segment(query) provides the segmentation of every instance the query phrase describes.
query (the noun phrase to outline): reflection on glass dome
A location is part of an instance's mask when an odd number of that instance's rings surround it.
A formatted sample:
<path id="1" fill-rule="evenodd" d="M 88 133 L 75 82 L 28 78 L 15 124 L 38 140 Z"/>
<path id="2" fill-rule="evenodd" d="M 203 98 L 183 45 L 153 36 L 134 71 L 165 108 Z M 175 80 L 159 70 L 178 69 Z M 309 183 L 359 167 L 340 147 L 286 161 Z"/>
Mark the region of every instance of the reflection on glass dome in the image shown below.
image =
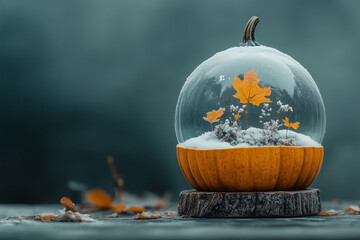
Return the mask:
<path id="1" fill-rule="evenodd" d="M 325 109 L 319 90 L 311 76 L 305 68 L 291 57 L 275 49 L 259 45 L 253 38 L 255 24 L 250 35 L 244 37 L 244 43 L 238 47 L 234 47 L 218 53 L 198 66 L 186 81 L 182 89 L 176 106 L 175 127 L 177 139 L 181 146 L 205 149 L 256 146 L 321 146 L 325 131 Z"/>

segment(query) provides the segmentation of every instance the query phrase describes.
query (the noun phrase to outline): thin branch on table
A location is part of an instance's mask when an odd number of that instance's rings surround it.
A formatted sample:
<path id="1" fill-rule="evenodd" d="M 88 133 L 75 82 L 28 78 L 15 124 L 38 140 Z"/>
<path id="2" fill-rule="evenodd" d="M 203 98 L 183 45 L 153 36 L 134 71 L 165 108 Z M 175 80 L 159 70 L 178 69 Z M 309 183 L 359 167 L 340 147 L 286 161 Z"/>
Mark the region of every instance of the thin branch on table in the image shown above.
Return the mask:
<path id="1" fill-rule="evenodd" d="M 121 197 L 123 190 L 124 186 L 124 182 L 122 178 L 119 175 L 116 169 L 113 156 L 109 155 L 107 159 L 108 165 L 109 165 L 113 180 L 114 180 L 114 201 L 112 202 L 120 203 L 121 201 Z"/>

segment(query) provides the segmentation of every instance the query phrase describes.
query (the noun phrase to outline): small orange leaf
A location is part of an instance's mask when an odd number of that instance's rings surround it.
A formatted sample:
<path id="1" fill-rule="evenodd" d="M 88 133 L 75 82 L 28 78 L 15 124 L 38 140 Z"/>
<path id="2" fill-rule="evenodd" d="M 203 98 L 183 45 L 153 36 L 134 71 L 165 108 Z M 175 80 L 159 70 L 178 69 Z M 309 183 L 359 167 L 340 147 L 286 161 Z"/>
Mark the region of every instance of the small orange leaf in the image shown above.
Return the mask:
<path id="1" fill-rule="evenodd" d="M 125 204 L 121 203 L 120 204 L 113 206 L 112 205 L 112 210 L 117 212 L 121 212 L 125 211 Z"/>
<path id="2" fill-rule="evenodd" d="M 221 120 L 217 118 L 219 118 L 224 114 L 225 108 L 220 108 L 220 109 L 216 111 L 214 110 L 210 111 L 212 112 L 207 112 L 207 117 L 203 117 L 203 119 L 211 123 L 218 122 Z"/>
<path id="3" fill-rule="evenodd" d="M 235 121 L 238 121 L 240 119 L 240 115 L 238 114 L 237 113 L 234 117 Z"/>
<path id="4" fill-rule="evenodd" d="M 147 210 L 142 207 L 137 206 L 133 206 L 127 209 L 127 211 L 129 211 L 137 213 L 141 213 L 146 211 Z"/>
<path id="5" fill-rule="evenodd" d="M 165 214 L 167 216 L 176 216 L 177 214 L 177 212 L 173 211 L 166 211 Z"/>
<path id="6" fill-rule="evenodd" d="M 108 209 L 113 207 L 112 199 L 111 198 L 106 192 L 101 189 L 92 189 L 94 190 L 89 190 L 85 192 L 87 197 L 88 201 L 96 205 L 97 207 L 102 208 L 106 208 Z"/>
<path id="7" fill-rule="evenodd" d="M 35 219 L 35 220 L 39 220 L 45 222 L 52 221 L 59 218 L 58 216 L 50 213 L 45 213 L 41 214 L 36 214 Z"/>
<path id="8" fill-rule="evenodd" d="M 143 211 L 145 212 L 140 213 L 135 216 L 134 215 L 134 220 L 142 220 L 157 219 L 162 217 L 158 212 L 154 212 L 154 213 Z"/>
<path id="9" fill-rule="evenodd" d="M 271 91 L 270 87 L 261 88 L 258 84 L 260 81 L 257 76 L 257 73 L 252 69 L 248 72 L 245 74 L 243 82 L 239 77 L 235 77 L 233 81 L 233 85 L 234 89 L 238 92 L 234 95 L 234 97 L 239 99 L 241 103 L 247 104 L 250 103 L 254 105 L 259 106 L 259 104 L 266 102 L 271 102 L 271 100 L 266 97 L 271 95 Z"/>
<path id="10" fill-rule="evenodd" d="M 60 202 L 64 207 L 65 205 L 65 211 L 68 211 L 69 210 L 73 212 L 77 212 L 77 210 L 74 204 L 69 198 L 65 197 L 61 198 Z"/>
<path id="11" fill-rule="evenodd" d="M 321 212 L 317 215 L 322 216 L 330 216 L 337 215 L 337 212 L 335 210 L 331 209 L 330 210 L 323 212 Z"/>
<path id="12" fill-rule="evenodd" d="M 346 207 L 345 210 L 346 212 L 359 213 L 360 213 L 360 207 L 358 206 L 351 205 L 351 206 Z"/>
<path id="13" fill-rule="evenodd" d="M 288 128 L 292 127 L 292 128 L 296 129 L 298 128 L 300 123 L 299 122 L 291 123 L 290 123 L 288 118 L 286 116 L 286 118 L 281 121 L 283 121 L 285 126 L 289 127 Z"/>

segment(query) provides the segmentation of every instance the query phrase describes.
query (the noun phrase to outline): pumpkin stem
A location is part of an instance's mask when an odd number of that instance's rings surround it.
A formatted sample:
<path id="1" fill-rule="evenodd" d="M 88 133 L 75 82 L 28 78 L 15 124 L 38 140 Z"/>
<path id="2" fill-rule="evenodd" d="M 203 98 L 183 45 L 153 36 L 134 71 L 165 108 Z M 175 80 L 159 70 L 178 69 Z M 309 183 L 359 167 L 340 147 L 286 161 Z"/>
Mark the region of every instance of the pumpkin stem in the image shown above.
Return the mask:
<path id="1" fill-rule="evenodd" d="M 259 22 L 259 18 L 255 16 L 251 17 L 246 26 L 243 35 L 243 40 L 241 46 L 259 46 L 260 44 L 259 45 L 256 41 L 255 43 L 255 29 L 257 25 Z"/>

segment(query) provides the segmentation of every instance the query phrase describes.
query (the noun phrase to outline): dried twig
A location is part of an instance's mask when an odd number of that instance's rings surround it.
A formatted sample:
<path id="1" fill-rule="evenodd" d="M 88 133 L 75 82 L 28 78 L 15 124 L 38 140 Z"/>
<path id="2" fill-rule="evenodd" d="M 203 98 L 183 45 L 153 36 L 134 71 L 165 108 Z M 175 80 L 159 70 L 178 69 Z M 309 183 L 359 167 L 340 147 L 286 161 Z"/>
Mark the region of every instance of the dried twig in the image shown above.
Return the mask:
<path id="1" fill-rule="evenodd" d="M 118 203 L 121 202 L 121 197 L 124 186 L 124 182 L 122 178 L 119 175 L 116 169 L 114 162 L 113 156 L 109 155 L 107 159 L 108 164 L 110 168 L 111 173 L 114 180 L 114 202 Z"/>

